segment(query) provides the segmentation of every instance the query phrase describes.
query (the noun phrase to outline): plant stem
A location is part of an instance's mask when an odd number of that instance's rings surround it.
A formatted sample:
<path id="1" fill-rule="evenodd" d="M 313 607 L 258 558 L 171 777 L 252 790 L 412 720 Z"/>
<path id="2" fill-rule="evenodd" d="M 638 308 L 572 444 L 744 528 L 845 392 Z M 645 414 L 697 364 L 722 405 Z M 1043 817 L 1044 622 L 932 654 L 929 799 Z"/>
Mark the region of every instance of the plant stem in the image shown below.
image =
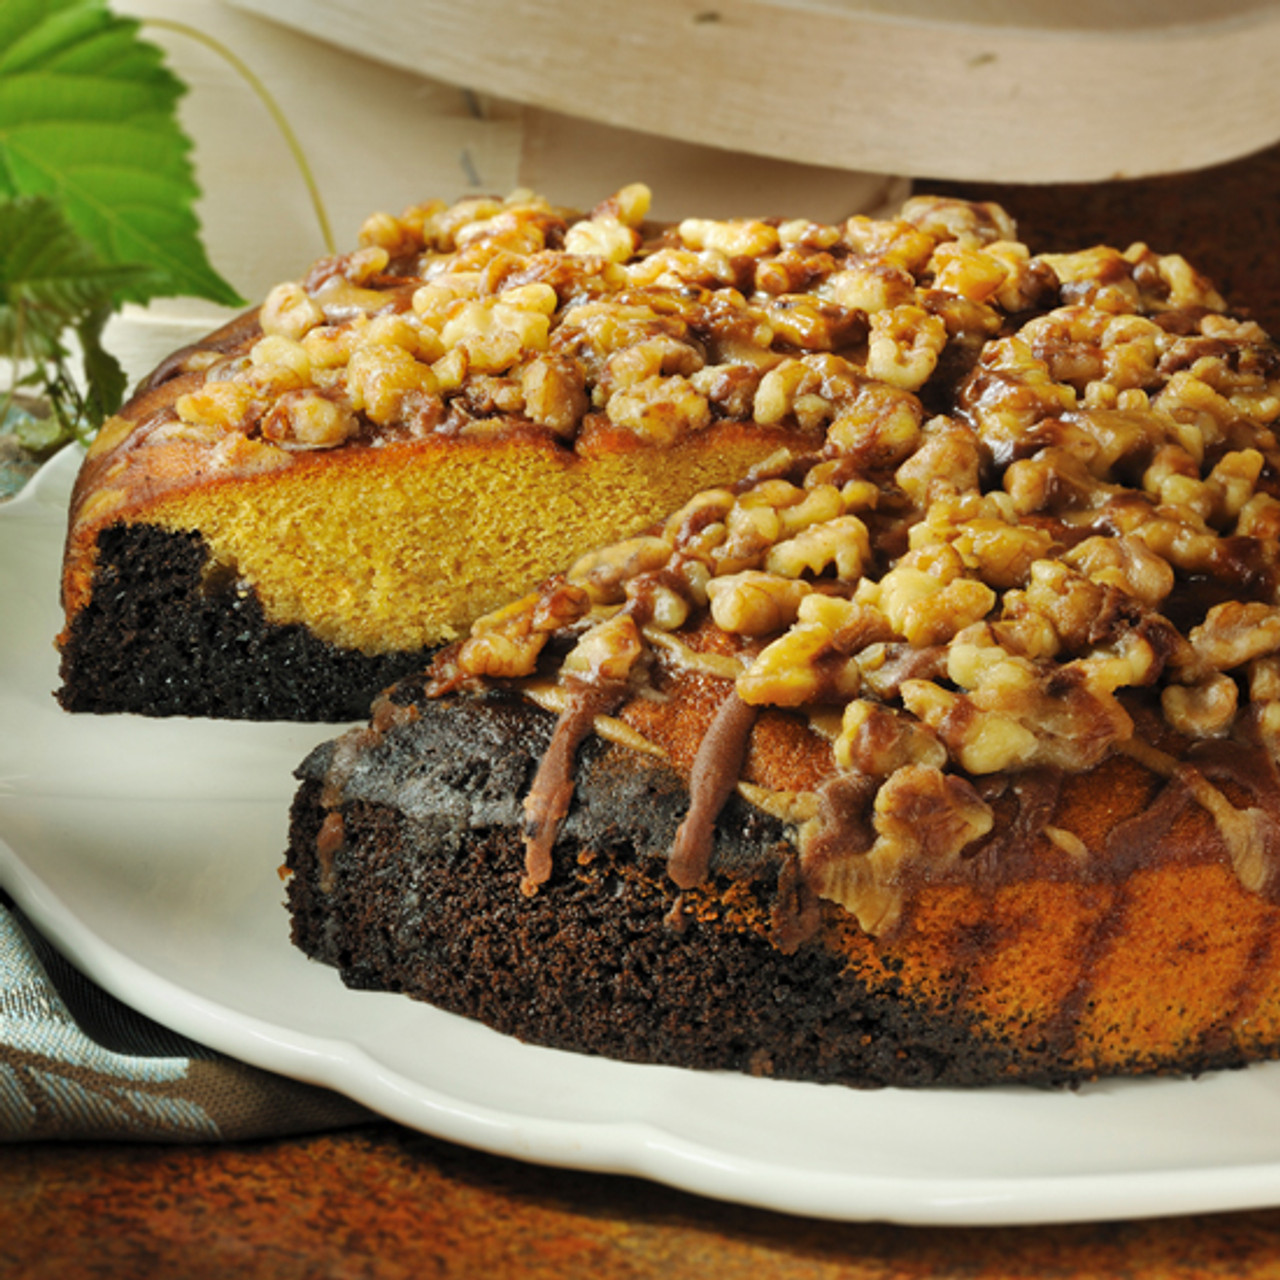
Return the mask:
<path id="1" fill-rule="evenodd" d="M 255 93 L 271 115 L 292 154 L 309 194 L 327 252 L 331 254 L 336 252 L 335 243 L 325 206 L 304 150 L 281 108 L 262 80 L 231 50 L 215 38 L 196 28 L 175 20 L 159 18 L 144 18 L 144 25 L 162 29 L 191 38 L 204 45 L 226 61 Z"/>

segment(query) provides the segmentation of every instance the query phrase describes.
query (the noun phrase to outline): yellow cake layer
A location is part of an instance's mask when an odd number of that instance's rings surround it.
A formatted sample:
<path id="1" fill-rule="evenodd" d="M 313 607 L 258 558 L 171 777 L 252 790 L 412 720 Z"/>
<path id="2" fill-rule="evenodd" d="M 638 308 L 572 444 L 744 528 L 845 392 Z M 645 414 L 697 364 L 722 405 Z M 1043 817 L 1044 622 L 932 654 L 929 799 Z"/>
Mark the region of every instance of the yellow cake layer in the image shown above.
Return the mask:
<path id="1" fill-rule="evenodd" d="M 733 481 L 778 448 L 778 433 L 730 426 L 697 435 L 664 450 L 640 446 L 574 453 L 527 436 L 481 441 L 435 438 L 409 445 L 336 452 L 277 471 L 172 493 L 128 518 L 175 530 L 199 530 L 217 565 L 228 567 L 257 592 L 271 623 L 302 623 L 328 642 L 372 654 L 436 645 L 454 639 L 479 617 L 567 565 L 594 546 L 642 530 L 704 488 Z"/>

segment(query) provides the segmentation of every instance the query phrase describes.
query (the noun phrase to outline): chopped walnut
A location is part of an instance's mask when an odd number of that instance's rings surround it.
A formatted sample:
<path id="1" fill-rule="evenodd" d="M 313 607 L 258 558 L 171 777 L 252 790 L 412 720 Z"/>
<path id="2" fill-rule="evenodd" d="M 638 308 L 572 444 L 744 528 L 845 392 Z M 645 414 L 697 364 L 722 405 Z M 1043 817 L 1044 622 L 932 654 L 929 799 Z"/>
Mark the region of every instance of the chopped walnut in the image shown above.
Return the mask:
<path id="1" fill-rule="evenodd" d="M 915 282 L 910 272 L 892 262 L 857 260 L 849 266 L 828 275 L 819 288 L 819 295 L 843 307 L 873 313 L 913 303 L 916 299 Z"/>
<path id="2" fill-rule="evenodd" d="M 674 374 L 688 376 L 696 373 L 703 367 L 704 361 L 700 352 L 692 344 L 664 334 L 644 339 L 613 354 L 605 362 L 601 377 L 602 394 L 607 400 L 613 392 Z"/>
<path id="3" fill-rule="evenodd" d="M 971 429 L 961 423 L 945 418 L 934 418 L 926 425 L 915 452 L 902 463 L 895 473 L 896 482 L 922 512 L 939 497 L 977 489 L 982 458 L 978 439 Z"/>
<path id="4" fill-rule="evenodd" d="M 632 617 L 625 613 L 620 613 L 586 632 L 564 660 L 562 670 L 568 675 L 587 681 L 620 681 L 626 679 L 632 667 L 643 651 L 639 631 Z"/>
<path id="5" fill-rule="evenodd" d="M 965 246 L 979 246 L 1016 239 L 1016 226 L 1004 209 L 993 203 L 976 203 L 928 195 L 918 195 L 906 200 L 901 216 L 940 242 L 956 241 Z"/>
<path id="6" fill-rule="evenodd" d="M 716 577 L 708 585 L 711 615 L 717 625 L 726 631 L 746 635 L 763 635 L 785 629 L 796 618 L 801 600 L 811 589 L 806 582 L 754 570 Z"/>
<path id="7" fill-rule="evenodd" d="M 873 806 L 874 843 L 866 853 L 828 862 L 819 868 L 819 893 L 849 910 L 863 930 L 874 935 L 892 928 L 902 910 L 906 872 L 916 864 L 939 869 L 952 865 L 964 849 L 991 831 L 995 815 L 967 781 L 924 764 L 914 763 L 897 768 L 877 789 Z"/>
<path id="8" fill-rule="evenodd" d="M 1280 651 L 1280 607 L 1259 602 L 1230 601 L 1210 608 L 1202 624 L 1192 629 L 1188 637 L 1197 657 L 1207 670 L 1223 671 L 1241 666 L 1253 660 Z"/>
<path id="9" fill-rule="evenodd" d="M 323 311 L 300 284 L 285 283 L 275 287 L 268 295 L 259 312 L 259 322 L 265 334 L 297 339 L 301 338 L 324 321 Z"/>
<path id="10" fill-rule="evenodd" d="M 930 262 L 936 289 L 958 294 L 972 301 L 983 302 L 995 296 L 1004 285 L 1009 275 L 1009 266 L 995 254 L 985 249 L 948 241 L 939 245 Z"/>
<path id="11" fill-rule="evenodd" d="M 291 450 L 326 449 L 336 447 L 356 433 L 358 424 L 355 414 L 347 403 L 310 390 L 298 390 L 281 396 L 263 420 L 261 430 L 263 438 Z"/>
<path id="12" fill-rule="evenodd" d="M 195 425 L 218 427 L 224 430 L 234 429 L 243 423 L 247 425 L 250 411 L 257 399 L 254 387 L 247 382 L 227 380 L 207 383 L 202 387 L 178 397 L 174 406 L 177 415 L 183 422 Z"/>
<path id="13" fill-rule="evenodd" d="M 919 764 L 941 770 L 947 762 L 947 750 L 932 731 L 918 720 L 877 702 L 854 698 L 844 708 L 840 735 L 835 744 L 836 759 L 842 768 L 855 770 L 876 777 L 886 777 L 909 764 Z"/>
<path id="14" fill-rule="evenodd" d="M 894 633 L 916 647 L 944 643 L 964 628 L 986 616 L 995 604 L 996 596 L 992 588 L 978 579 L 965 576 L 964 564 L 957 552 L 946 543 L 909 552 L 876 584 L 864 579 L 859 585 L 857 599 L 875 607 L 884 615 Z"/>
<path id="15" fill-rule="evenodd" d="M 859 387 L 854 395 L 842 404 L 827 433 L 828 445 L 843 455 L 869 468 L 891 466 L 908 458 L 919 444 L 923 410 L 916 396 L 895 388 L 870 383 Z"/>
<path id="16" fill-rule="evenodd" d="M 913 762 L 895 770 L 878 791 L 875 804 L 875 826 L 880 840 L 900 857 L 924 856 L 937 863 L 945 864 L 976 839 L 990 831 L 993 821 L 993 813 L 967 783 L 920 762 Z"/>
<path id="17" fill-rule="evenodd" d="M 857 399 L 862 379 L 857 367 L 839 357 L 808 356 L 784 360 L 763 374 L 759 381 L 752 408 L 755 420 L 765 425 L 774 425 L 792 416 L 805 429 L 816 429 L 832 419 L 842 404 Z"/>
<path id="18" fill-rule="evenodd" d="M 626 583 L 652 570 L 664 568 L 672 555 L 672 544 L 661 537 L 642 536 L 588 553 L 579 559 L 570 569 L 567 576 L 569 582 L 584 591 L 595 604 L 617 604 L 624 598 Z"/>
<path id="19" fill-rule="evenodd" d="M 591 601 L 586 591 L 575 584 L 557 580 L 538 592 L 522 598 L 478 620 L 458 650 L 457 667 L 464 675 L 510 678 L 530 675 L 533 671 L 538 657 L 552 633 L 572 625 L 587 614 Z"/>
<path id="20" fill-rule="evenodd" d="M 1130 535 L 1115 537 L 1095 536 L 1084 540 L 1063 554 L 1061 563 L 1078 570 L 1089 580 L 1102 586 L 1116 587 L 1150 607 L 1158 606 L 1168 597 L 1175 584 L 1175 574 L 1168 562 L 1155 554 L 1141 538 Z"/>
<path id="21" fill-rule="evenodd" d="M 524 410 L 532 421 L 549 429 L 559 437 L 573 437 L 589 406 L 583 374 L 575 362 L 559 356 L 540 354 L 527 362 L 520 373 Z"/>
<path id="22" fill-rule="evenodd" d="M 1003 493 L 982 495 L 976 492 L 953 494 L 942 492 L 928 505 L 924 518 L 910 529 L 909 546 L 914 550 L 946 542 L 959 554 L 964 566 L 993 588 L 1006 589 L 1026 584 L 1033 564 L 1052 550 L 1053 538 L 1048 530 L 1019 522 L 1015 506 Z"/>
<path id="23" fill-rule="evenodd" d="M 440 334 L 446 352 L 459 347 L 466 352 L 468 370 L 480 373 L 502 373 L 515 365 L 526 351 L 542 351 L 548 347 L 549 317 L 540 307 L 489 299 L 467 302 L 451 313 Z"/>
<path id="24" fill-rule="evenodd" d="M 817 702 L 837 701 L 856 695 L 862 684 L 862 671 L 857 659 L 852 656 L 869 644 L 887 639 L 892 635 L 881 613 L 855 602 L 813 593 L 800 595 L 795 624 L 764 648 L 736 680 L 738 693 L 748 704 L 800 706 Z"/>
<path id="25" fill-rule="evenodd" d="M 867 361 L 867 374 L 876 380 L 910 391 L 918 391 L 933 373 L 948 336 L 942 320 L 912 303 L 879 311 L 872 315 Z"/>
<path id="26" fill-rule="evenodd" d="M 640 239 L 633 229 L 614 217 L 601 217 L 574 224 L 565 234 L 565 249 L 567 253 L 597 256 L 613 262 L 625 262 L 633 255 Z"/>
<path id="27" fill-rule="evenodd" d="M 861 687 L 861 674 L 857 663 L 838 651 L 827 628 L 816 622 L 802 622 L 788 628 L 778 639 L 765 647 L 736 679 L 735 686 L 739 697 L 748 704 L 798 707 L 831 701 L 840 702 L 855 695 Z"/>
<path id="28" fill-rule="evenodd" d="M 796 579 L 806 574 L 819 577 L 832 567 L 837 579 L 843 582 L 857 582 L 871 558 L 869 535 L 866 525 L 857 516 L 846 515 L 811 525 L 794 536 L 771 547 L 765 558 L 765 568 L 768 573 Z"/>
<path id="29" fill-rule="evenodd" d="M 1229 730 L 1236 716 L 1238 704 L 1238 689 L 1234 680 L 1218 672 L 1200 684 L 1190 686 L 1170 685 L 1162 691 L 1161 702 L 1164 716 L 1173 728 L 1191 738 L 1208 738 L 1222 736 Z"/>
<path id="30" fill-rule="evenodd" d="M 608 400 L 607 411 L 613 422 L 632 431 L 641 439 L 660 445 L 671 444 L 688 432 L 702 429 L 709 425 L 711 418 L 708 401 L 686 378 L 677 375 L 667 378 L 655 375 L 643 379 L 614 393 Z"/>
<path id="31" fill-rule="evenodd" d="M 439 384 L 431 367 L 417 360 L 401 347 L 386 344 L 377 346 L 363 346 L 354 352 L 347 366 L 346 391 L 352 408 L 367 415 L 374 423 L 385 426 L 398 422 L 413 421 L 418 415 L 439 416 L 441 408 L 438 398 Z"/>
<path id="32" fill-rule="evenodd" d="M 711 557 L 718 575 L 725 575 L 760 566 L 766 554 L 784 534 L 785 526 L 779 508 L 803 501 L 804 491 L 784 480 L 769 480 L 751 487 L 739 496 L 724 516 L 725 537 L 718 539 Z"/>
<path id="33" fill-rule="evenodd" d="M 765 222 L 743 219 L 720 221 L 690 218 L 683 221 L 678 228 L 679 237 L 689 247 L 700 250 L 709 249 L 731 256 L 759 258 L 774 252 L 780 247 L 777 228 Z"/>
<path id="34" fill-rule="evenodd" d="M 1012 603 L 1016 609 L 1024 606 L 1046 620 L 1052 627 L 1061 647 L 1072 653 L 1088 649 L 1095 624 L 1104 611 L 1105 588 L 1059 560 L 1041 559 L 1032 564 L 1029 580 L 1024 591 L 1006 595 L 1006 608 Z"/>

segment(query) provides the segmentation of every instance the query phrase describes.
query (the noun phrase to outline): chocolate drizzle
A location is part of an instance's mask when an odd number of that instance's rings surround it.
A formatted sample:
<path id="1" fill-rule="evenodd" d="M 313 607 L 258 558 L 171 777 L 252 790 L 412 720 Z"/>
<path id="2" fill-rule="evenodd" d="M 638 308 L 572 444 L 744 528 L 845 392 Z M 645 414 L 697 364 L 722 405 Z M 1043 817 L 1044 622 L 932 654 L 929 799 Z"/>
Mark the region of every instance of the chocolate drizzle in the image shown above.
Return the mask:
<path id="1" fill-rule="evenodd" d="M 1150 804 L 1140 812 L 1114 826 L 1106 837 L 1104 848 L 1104 864 L 1113 869 L 1113 874 L 1127 874 L 1148 860 L 1153 850 L 1164 840 L 1191 800 L 1191 794 L 1187 785 L 1189 774 L 1179 773 L 1169 780 Z"/>
<path id="2" fill-rule="evenodd" d="M 541 759 L 531 787 L 523 803 L 524 815 L 523 838 L 525 850 L 525 873 L 520 889 L 529 896 L 550 878 L 552 868 L 552 849 L 573 797 L 574 787 L 574 760 L 579 745 L 592 730 L 596 716 L 611 713 L 625 697 L 627 685 L 615 681 L 587 682 L 564 677 L 567 702 L 557 721 L 549 744 Z"/>
<path id="3" fill-rule="evenodd" d="M 802 846 L 802 865 L 807 880 L 821 882 L 823 871 L 827 864 L 866 854 L 874 844 L 875 834 L 870 815 L 877 788 L 875 779 L 864 773 L 849 772 L 836 774 L 821 786 L 817 793 L 818 817 Z"/>
<path id="4" fill-rule="evenodd" d="M 690 777 L 690 807 L 677 832 L 669 860 L 669 875 L 682 890 L 704 883 L 709 873 L 715 822 L 739 778 L 746 755 L 751 732 L 759 709 L 744 702 L 732 689 L 720 706 L 707 732 L 699 744 Z"/>
<path id="5" fill-rule="evenodd" d="M 978 787 L 979 794 L 990 803 L 1006 792 L 1011 793 L 1016 807 L 1011 821 L 997 824 L 989 838 L 978 848 L 973 857 L 974 870 L 985 877 L 994 876 L 1012 858 L 1032 846 L 1037 837 L 1052 821 L 1060 801 L 1065 774 L 1061 768 L 1041 767 L 1016 775 L 1009 779 L 999 775 L 983 780 L 984 785 Z"/>

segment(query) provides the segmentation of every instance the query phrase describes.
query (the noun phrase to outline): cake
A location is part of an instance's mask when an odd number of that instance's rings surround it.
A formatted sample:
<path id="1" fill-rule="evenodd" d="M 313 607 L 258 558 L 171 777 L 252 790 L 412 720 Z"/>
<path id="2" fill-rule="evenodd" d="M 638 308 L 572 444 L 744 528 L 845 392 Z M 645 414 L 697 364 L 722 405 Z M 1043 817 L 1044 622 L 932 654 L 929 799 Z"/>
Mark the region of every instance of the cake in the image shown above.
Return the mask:
<path id="1" fill-rule="evenodd" d="M 259 308 L 164 362 L 92 442 L 73 493 L 63 572 L 60 703 L 71 711 L 342 721 L 365 717 L 375 694 L 500 603 L 564 567 L 588 548 L 638 531 L 703 488 L 735 480 L 805 427 L 761 421 L 751 408 L 761 349 L 801 350 L 862 335 L 865 313 L 819 296 L 784 274 L 804 228 L 748 223 L 732 235 L 692 219 L 680 229 L 648 224 L 649 190 L 634 184 L 582 216 L 527 192 L 425 205 L 367 219 L 355 251 L 317 263 L 305 279 L 276 286 Z"/>
<path id="2" fill-rule="evenodd" d="M 858 298 L 866 332 L 833 350 L 771 351 L 753 394 L 757 419 L 822 432 L 811 444 L 799 439 L 736 481 L 706 488 L 636 535 L 603 544 L 490 613 L 378 699 L 367 722 L 317 747 L 299 768 L 285 869 L 293 942 L 355 988 L 400 992 L 534 1043 L 625 1060 L 863 1086 L 1039 1085 L 1241 1066 L 1280 1052 L 1280 445 L 1280 360 L 1260 326 L 1236 315 L 1186 260 L 1145 246 L 1032 255 L 1000 208 L 919 196 L 896 217 L 790 232 L 785 271 L 822 297 Z"/>

